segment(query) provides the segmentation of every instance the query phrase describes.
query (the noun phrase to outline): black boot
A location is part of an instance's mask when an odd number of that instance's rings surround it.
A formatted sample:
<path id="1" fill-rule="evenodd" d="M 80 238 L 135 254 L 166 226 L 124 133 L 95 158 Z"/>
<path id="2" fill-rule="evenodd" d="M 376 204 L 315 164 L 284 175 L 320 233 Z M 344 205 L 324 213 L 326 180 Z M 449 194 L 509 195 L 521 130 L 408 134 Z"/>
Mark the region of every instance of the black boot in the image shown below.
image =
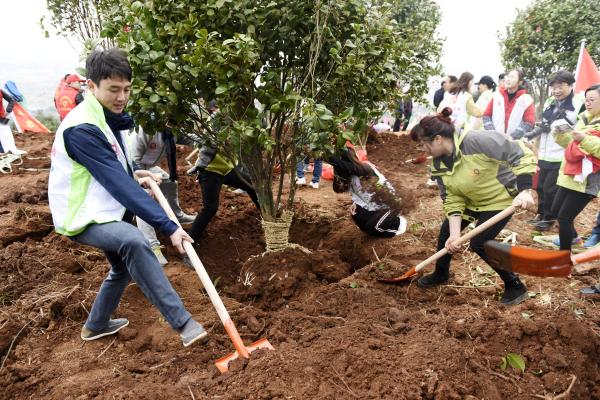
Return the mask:
<path id="1" fill-rule="evenodd" d="M 554 226 L 555 220 L 542 220 L 544 221 L 540 221 L 533 224 L 534 229 L 541 232 L 545 232 L 549 230 Z"/>
<path id="2" fill-rule="evenodd" d="M 516 305 L 521 303 L 528 298 L 528 292 L 526 286 L 521 282 L 519 278 L 514 279 L 505 283 L 505 290 L 502 296 L 501 303 L 505 305 Z"/>
<path id="3" fill-rule="evenodd" d="M 417 280 L 417 285 L 422 288 L 428 288 L 440 285 L 447 283 L 449 277 L 449 273 L 441 271 L 436 269 L 433 273 L 426 275 Z"/>

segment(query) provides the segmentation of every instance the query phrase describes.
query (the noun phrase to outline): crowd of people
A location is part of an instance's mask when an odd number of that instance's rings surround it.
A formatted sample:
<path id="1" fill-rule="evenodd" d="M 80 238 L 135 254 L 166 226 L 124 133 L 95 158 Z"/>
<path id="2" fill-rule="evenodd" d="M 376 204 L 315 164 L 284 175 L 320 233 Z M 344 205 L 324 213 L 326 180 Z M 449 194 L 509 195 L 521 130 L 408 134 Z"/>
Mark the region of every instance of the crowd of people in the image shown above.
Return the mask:
<path id="1" fill-rule="evenodd" d="M 129 320 L 110 318 L 131 279 L 179 334 L 184 346 L 206 339 L 207 331 L 190 314 L 166 277 L 162 267 L 168 262 L 162 252 L 156 231 L 162 232 L 183 255 L 183 242 L 200 241 L 207 226 L 217 213 L 222 186 L 227 185 L 245 192 L 260 211 L 260 204 L 250 178 L 238 160 L 232 160 L 207 143 L 200 145 L 202 132 L 176 138 L 169 130 L 150 136 L 139 129 L 135 132 L 132 118 L 125 110 L 131 92 L 132 72 L 125 54 L 117 48 L 91 53 L 86 62 L 87 79 L 71 73 L 63 78 L 55 95 L 55 103 L 62 122 L 56 133 L 51 154 L 52 165 L 48 186 L 49 202 L 56 231 L 77 242 L 102 249 L 110 264 L 110 271 L 100 288 L 81 334 L 82 340 L 92 340 L 115 333 L 127 325 Z M 534 229 L 547 232 L 558 222 L 557 247 L 570 251 L 573 245 L 594 246 L 600 242 L 600 213 L 597 225 L 584 243 L 574 228 L 574 218 L 600 193 L 600 85 L 592 86 L 581 96 L 573 92 L 574 76 L 561 69 L 548 78 L 552 95 L 545 103 L 541 121 L 536 125 L 533 98 L 528 92 L 523 74 L 518 69 L 499 76 L 498 84 L 489 76 L 482 76 L 477 83 L 477 93 L 473 95 L 474 75 L 465 71 L 459 78 L 447 75 L 433 98 L 437 111 L 424 117 L 412 127 L 410 134 L 431 158 L 430 177 L 439 189 L 445 217 L 439 232 L 437 249 L 448 249 L 448 254 L 437 261 L 433 272 L 418 279 L 418 287 L 428 288 L 448 283 L 451 260 L 459 245 L 460 232 L 473 222 L 480 225 L 509 207 L 532 208 L 537 201 L 537 216 L 530 221 Z M 393 186 L 373 164 L 359 158 L 352 144 L 348 143 L 339 153 L 327 159 L 334 171 L 333 190 L 339 193 L 349 193 L 352 200 L 351 218 L 362 231 L 374 237 L 391 238 L 406 232 L 407 220 L 401 214 L 402 202 Z M 188 214 L 179 206 L 176 144 L 199 146 L 198 161 L 187 173 L 195 175 L 202 192 L 202 208 L 197 215 Z M 504 283 L 503 305 L 516 305 L 527 299 L 527 288 L 516 274 L 495 270 Z M 484 243 L 495 238 L 509 221 L 509 216 L 470 240 L 470 248 L 487 262 Z M 158 182 L 180 224 L 188 226 L 187 231 L 171 220 L 147 191 L 150 181 Z M 396 128 L 407 129 L 413 103 L 406 98 L 398 107 Z M 305 185 L 311 153 L 310 148 L 297 164 L 296 184 Z M 318 190 L 323 160 L 315 158 L 310 186 Z M 213 124 L 218 124 L 219 109 L 215 101 L 207 101 L 206 109 Z M 582 293 L 600 293 L 600 286 L 593 286 Z M 166 159 L 168 171 L 158 167 Z M 82 84 L 87 87 L 86 95 L 82 96 Z"/>
<path id="2" fill-rule="evenodd" d="M 537 214 L 530 222 L 535 230 L 542 232 L 548 231 L 558 222 L 558 237 L 552 243 L 562 250 L 571 250 L 575 244 L 590 248 L 600 244 L 600 212 L 596 224 L 585 243 L 575 230 L 574 219 L 600 193 L 600 84 L 589 87 L 583 96 L 574 92 L 575 77 L 570 71 L 559 70 L 548 77 L 550 96 L 544 104 L 541 120 L 536 127 L 534 98 L 530 95 L 522 71 L 513 70 L 499 76 L 498 86 L 490 76 L 483 76 L 478 83 L 479 98 L 475 104 L 470 93 L 473 75 L 466 71 L 458 78 L 449 75 L 443 79 L 441 88 L 435 93 L 434 102 L 438 108 L 438 115 L 423 118 L 412 130 L 413 139 L 421 142 L 426 152 L 433 157 L 431 175 L 439 186 L 447 218 L 440 232 L 438 249 L 446 247 L 450 254 L 456 250 L 454 243 L 469 220 L 477 220 L 479 225 L 508 206 L 508 196 L 514 197 L 513 205 L 524 207 L 534 204 L 532 194 L 532 177 L 536 176 Z M 497 271 L 506 284 L 502 302 L 508 304 L 517 304 L 526 299 L 526 289 L 515 275 Z M 447 282 L 450 256 L 438 260 L 434 273 L 421 278 L 418 282 L 423 288 Z M 471 248 L 487 263 L 487 258 L 483 244 L 484 240 L 494 239 L 507 223 L 507 218 L 471 240 Z M 584 294 L 600 294 L 600 284 L 580 290 Z"/>

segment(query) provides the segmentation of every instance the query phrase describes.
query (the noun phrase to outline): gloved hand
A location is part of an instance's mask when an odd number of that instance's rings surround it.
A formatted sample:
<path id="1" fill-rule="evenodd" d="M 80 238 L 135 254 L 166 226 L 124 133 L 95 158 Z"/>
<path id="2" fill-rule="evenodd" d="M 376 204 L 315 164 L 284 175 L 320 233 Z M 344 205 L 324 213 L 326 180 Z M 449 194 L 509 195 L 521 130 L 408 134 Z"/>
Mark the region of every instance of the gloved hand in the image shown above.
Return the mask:
<path id="1" fill-rule="evenodd" d="M 190 176 L 194 174 L 199 172 L 201 170 L 199 166 L 197 165 L 195 165 L 186 171 L 186 175 Z"/>

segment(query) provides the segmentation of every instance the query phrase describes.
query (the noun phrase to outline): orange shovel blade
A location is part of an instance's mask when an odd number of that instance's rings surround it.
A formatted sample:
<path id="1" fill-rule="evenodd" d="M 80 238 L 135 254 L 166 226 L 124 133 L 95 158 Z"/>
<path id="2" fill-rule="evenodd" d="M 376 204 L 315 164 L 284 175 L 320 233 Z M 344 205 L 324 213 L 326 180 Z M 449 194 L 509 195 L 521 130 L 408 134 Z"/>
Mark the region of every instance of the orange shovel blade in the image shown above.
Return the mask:
<path id="1" fill-rule="evenodd" d="M 570 251 L 542 250 L 518 246 L 512 246 L 494 241 L 487 241 L 484 246 L 491 266 L 495 268 L 504 270 L 510 272 L 521 273 L 527 275 L 546 277 L 565 277 L 570 274 L 573 266 Z"/>
<path id="2" fill-rule="evenodd" d="M 379 282 L 391 284 L 398 284 L 407 281 L 416 275 L 417 275 L 416 267 L 412 267 L 412 268 L 399 277 L 391 278 L 381 278 L 376 280 Z"/>
<path id="3" fill-rule="evenodd" d="M 236 351 L 228 355 L 217 360 L 215 363 L 220 372 L 224 373 L 228 372 L 228 367 L 230 362 L 236 359 L 241 355 Z M 254 351 L 259 349 L 263 349 L 274 350 L 274 348 L 266 338 L 263 338 L 245 347 L 248 353 L 250 354 Z"/>

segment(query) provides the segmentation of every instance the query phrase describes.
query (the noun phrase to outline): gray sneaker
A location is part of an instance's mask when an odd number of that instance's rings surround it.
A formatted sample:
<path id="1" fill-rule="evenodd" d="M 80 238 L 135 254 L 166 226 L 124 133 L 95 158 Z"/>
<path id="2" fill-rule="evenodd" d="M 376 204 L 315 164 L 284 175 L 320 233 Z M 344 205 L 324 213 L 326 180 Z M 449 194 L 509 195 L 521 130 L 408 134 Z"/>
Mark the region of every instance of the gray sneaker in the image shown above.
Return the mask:
<path id="1" fill-rule="evenodd" d="M 184 213 L 181 214 L 176 216 L 178 220 L 181 224 L 192 224 L 194 221 L 196 217 L 196 215 L 191 215 Z"/>
<path id="2" fill-rule="evenodd" d="M 180 336 L 184 347 L 187 347 L 199 340 L 204 344 L 208 339 L 208 333 L 204 330 L 203 326 L 192 318 L 190 318 L 183 327 L 180 331 Z"/>
<path id="3" fill-rule="evenodd" d="M 89 341 L 98 339 L 105 336 L 112 335 L 116 333 L 120 330 L 125 327 L 129 324 L 128 320 L 124 318 L 117 319 L 110 319 L 106 327 L 98 331 L 93 331 L 89 329 L 84 325 L 81 332 L 81 339 L 85 341 Z"/>

